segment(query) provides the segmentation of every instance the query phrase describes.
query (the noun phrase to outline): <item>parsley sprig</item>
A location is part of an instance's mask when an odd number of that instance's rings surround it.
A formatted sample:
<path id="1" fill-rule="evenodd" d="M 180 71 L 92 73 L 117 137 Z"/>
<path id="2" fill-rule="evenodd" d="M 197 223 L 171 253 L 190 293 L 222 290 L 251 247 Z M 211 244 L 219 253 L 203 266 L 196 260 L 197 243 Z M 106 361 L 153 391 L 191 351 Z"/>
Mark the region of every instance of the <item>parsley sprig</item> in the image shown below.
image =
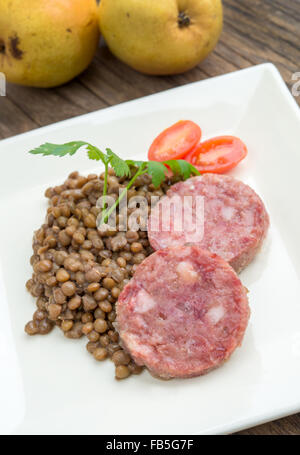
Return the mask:
<path id="1" fill-rule="evenodd" d="M 35 155 L 40 154 L 44 156 L 54 156 L 63 157 L 67 155 L 73 156 L 79 149 L 84 148 L 91 160 L 101 161 L 104 165 L 105 170 L 104 175 L 103 201 L 102 206 L 102 218 L 101 223 L 106 223 L 110 216 L 139 176 L 147 173 L 151 176 L 154 187 L 158 188 L 167 177 L 168 167 L 174 175 L 182 176 L 184 180 L 188 179 L 191 175 L 200 175 L 199 171 L 193 166 L 185 160 L 170 160 L 161 162 L 153 161 L 146 161 L 124 160 L 115 154 L 111 149 L 107 148 L 105 153 L 95 146 L 87 142 L 81 141 L 74 141 L 63 144 L 46 143 L 28 152 Z M 110 165 L 113 169 L 117 177 L 124 177 L 131 178 L 129 182 L 120 195 L 113 206 L 106 210 L 106 200 L 108 181 L 108 170 Z M 136 173 L 132 176 L 131 167 L 136 169 Z"/>

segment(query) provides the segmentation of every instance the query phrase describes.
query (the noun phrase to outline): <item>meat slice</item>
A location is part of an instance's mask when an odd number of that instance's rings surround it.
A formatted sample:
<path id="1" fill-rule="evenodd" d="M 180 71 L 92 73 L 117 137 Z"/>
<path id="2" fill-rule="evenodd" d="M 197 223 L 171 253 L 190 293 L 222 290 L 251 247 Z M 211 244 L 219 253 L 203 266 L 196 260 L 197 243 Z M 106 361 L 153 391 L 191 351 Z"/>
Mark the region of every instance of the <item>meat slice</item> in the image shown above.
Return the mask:
<path id="1" fill-rule="evenodd" d="M 220 257 L 196 246 L 178 246 L 157 251 L 144 260 L 138 267 L 133 277 L 120 294 L 117 305 L 117 326 L 122 344 L 138 365 L 144 365 L 155 375 L 163 378 L 190 377 L 201 375 L 221 365 L 241 343 L 249 319 L 249 309 L 246 291 L 232 267 Z"/>
<path id="2" fill-rule="evenodd" d="M 152 247 L 156 250 L 170 246 L 183 245 L 187 243 L 198 243 L 201 247 L 219 255 L 233 267 L 238 273 L 251 262 L 260 248 L 266 235 L 269 224 L 269 218 L 263 203 L 255 191 L 245 184 L 229 176 L 210 174 L 206 174 L 200 177 L 195 177 L 173 185 L 167 193 L 152 210 L 148 223 L 148 235 Z M 203 211 L 199 204 L 199 200 L 203 202 Z M 180 224 L 180 219 L 184 221 Z"/>

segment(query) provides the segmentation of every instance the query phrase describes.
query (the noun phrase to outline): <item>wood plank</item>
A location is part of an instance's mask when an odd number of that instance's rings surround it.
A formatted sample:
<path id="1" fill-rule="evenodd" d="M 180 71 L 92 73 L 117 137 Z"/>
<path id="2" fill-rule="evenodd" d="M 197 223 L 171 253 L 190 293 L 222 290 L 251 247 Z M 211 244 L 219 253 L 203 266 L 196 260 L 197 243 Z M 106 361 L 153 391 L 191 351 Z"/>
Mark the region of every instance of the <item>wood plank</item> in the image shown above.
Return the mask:
<path id="1" fill-rule="evenodd" d="M 298 0 L 287 0 L 289 1 L 283 0 L 264 0 L 269 3 L 270 3 L 275 7 L 279 9 L 283 12 L 288 14 L 290 16 L 288 17 L 293 17 L 298 20 L 300 20 L 300 1 Z M 257 2 L 261 4 L 261 1 Z"/>
<path id="2" fill-rule="evenodd" d="M 237 2 L 237 0 L 226 0 L 226 7 L 230 5 L 239 9 L 242 13 L 242 15 L 250 12 L 254 15 L 253 19 L 255 19 L 254 24 L 255 25 L 259 23 L 262 27 L 263 31 L 267 26 L 270 30 L 272 35 L 276 34 L 277 25 L 276 22 L 276 18 L 280 18 L 282 21 L 281 27 L 282 31 L 299 33 L 299 22 L 295 16 L 288 13 L 286 9 L 282 10 L 275 5 L 273 0 L 267 0 L 263 1 L 259 0 L 254 1 L 244 0 Z M 295 35 L 290 34 L 290 41 L 295 43 Z M 289 1 L 289 3 L 293 3 L 293 1 Z M 271 27 L 273 23 L 275 27 Z"/>
<path id="3" fill-rule="evenodd" d="M 236 433 L 242 435 L 300 435 L 300 413 L 295 415 L 291 416 L 271 422 L 258 426 Z"/>
<path id="4" fill-rule="evenodd" d="M 7 96 L 29 116 L 40 126 L 45 125 L 81 114 L 85 112 L 84 108 L 78 106 L 73 102 L 71 102 L 66 98 L 59 95 L 57 89 L 36 89 L 34 88 L 9 85 L 7 90 L 8 94 Z"/>
<path id="5" fill-rule="evenodd" d="M 134 91 L 136 95 L 135 97 L 139 97 L 148 95 L 171 88 L 173 85 L 169 82 L 167 78 L 161 78 L 153 76 L 148 76 L 137 72 L 114 57 L 102 41 L 99 54 L 98 53 L 96 58 L 100 65 L 104 66 L 109 73 L 113 73 L 122 83 L 125 81 L 126 87 L 130 86 L 132 91 Z"/>
<path id="6" fill-rule="evenodd" d="M 0 100 L 0 139 L 4 138 L 28 131 L 37 128 L 38 124 L 35 122 L 25 113 L 12 102 L 7 96 L 3 97 L 1 95 Z"/>
<path id="7" fill-rule="evenodd" d="M 238 3 L 234 0 L 227 0 L 225 12 L 225 21 L 238 30 L 245 36 L 246 35 L 256 42 L 259 47 L 267 54 L 269 49 L 285 58 L 288 54 L 290 61 L 296 65 L 299 61 L 300 52 L 299 41 L 289 42 L 289 40 L 284 38 L 284 33 L 275 27 L 270 25 L 268 17 L 262 7 L 259 12 L 243 5 L 243 3 Z M 294 31 L 295 36 L 299 35 L 299 26 L 298 29 Z"/>
<path id="8" fill-rule="evenodd" d="M 251 42 L 249 36 L 234 28 L 233 24 L 225 24 L 222 42 L 226 42 L 227 45 L 234 49 L 238 49 L 237 53 L 248 60 L 253 64 L 258 64 L 266 62 L 271 62 L 275 64 L 279 70 L 283 78 L 289 87 L 290 89 L 293 83 L 292 79 L 292 74 L 299 70 L 296 65 L 288 61 L 283 57 L 267 48 L 263 49 L 257 45 L 253 38 Z M 300 100 L 299 97 L 295 100 L 300 104 Z"/>

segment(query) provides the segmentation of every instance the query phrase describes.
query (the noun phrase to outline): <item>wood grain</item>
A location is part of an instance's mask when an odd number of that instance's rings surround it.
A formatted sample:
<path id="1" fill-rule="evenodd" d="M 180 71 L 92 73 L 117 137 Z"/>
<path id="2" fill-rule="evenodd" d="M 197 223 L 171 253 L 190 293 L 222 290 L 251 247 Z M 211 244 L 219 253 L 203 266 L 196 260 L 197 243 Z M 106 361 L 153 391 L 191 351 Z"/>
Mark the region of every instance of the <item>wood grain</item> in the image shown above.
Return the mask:
<path id="1" fill-rule="evenodd" d="M 7 85 L 7 97 L 0 97 L 0 138 L 4 138 L 55 122 L 100 109 L 170 88 L 230 72 L 264 62 L 275 63 L 290 90 L 293 84 L 292 73 L 300 71 L 300 0 L 224 0 L 224 28 L 221 39 L 213 53 L 203 62 L 191 71 L 185 74 L 167 77 L 149 77 L 136 72 L 114 58 L 102 41 L 92 65 L 81 75 L 69 84 L 50 90 L 36 89 Z M 300 414 L 252 428 L 239 433 L 244 435 L 265 434 L 287 434 L 300 435 Z M 300 95 L 295 99 L 300 106 Z"/>

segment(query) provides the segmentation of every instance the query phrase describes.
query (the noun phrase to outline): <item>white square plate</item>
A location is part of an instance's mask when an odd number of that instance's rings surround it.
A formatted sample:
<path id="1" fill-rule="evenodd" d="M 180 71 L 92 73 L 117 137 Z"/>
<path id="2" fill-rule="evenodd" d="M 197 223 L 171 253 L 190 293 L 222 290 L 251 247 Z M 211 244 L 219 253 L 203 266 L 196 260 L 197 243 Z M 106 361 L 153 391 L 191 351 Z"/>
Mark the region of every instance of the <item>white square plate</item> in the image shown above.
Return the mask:
<path id="1" fill-rule="evenodd" d="M 300 410 L 300 288 L 299 284 L 300 256 L 299 216 L 300 198 L 299 170 L 300 118 L 299 109 L 274 66 L 265 64 L 238 72 L 185 86 L 52 125 L 0 142 L 0 322 L 0 433 L 26 434 L 223 434 L 271 420 Z M 251 318 L 243 344 L 224 366 L 202 377 L 185 380 L 159 381 L 146 372 L 122 382 L 114 381 L 113 364 L 109 361 L 99 364 L 86 352 L 84 340 L 67 340 L 58 329 L 46 336 L 29 337 L 24 332 L 24 324 L 31 318 L 34 308 L 33 298 L 25 291 L 25 283 L 31 274 L 30 259 L 32 232 L 42 224 L 46 209 L 46 201 L 42 194 L 47 186 L 62 182 L 70 171 L 77 169 L 83 173 L 98 169 L 81 154 L 59 160 L 55 158 L 34 157 L 26 152 L 46 141 L 59 143 L 75 140 L 86 140 L 102 148 L 110 147 L 123 157 L 138 156 L 144 159 L 150 142 L 163 129 L 182 118 L 191 119 L 200 124 L 206 138 L 221 134 L 232 134 L 241 137 L 248 145 L 249 155 L 232 174 L 254 187 L 264 200 L 271 217 L 271 227 L 264 249 L 240 277 L 250 291 Z"/>

